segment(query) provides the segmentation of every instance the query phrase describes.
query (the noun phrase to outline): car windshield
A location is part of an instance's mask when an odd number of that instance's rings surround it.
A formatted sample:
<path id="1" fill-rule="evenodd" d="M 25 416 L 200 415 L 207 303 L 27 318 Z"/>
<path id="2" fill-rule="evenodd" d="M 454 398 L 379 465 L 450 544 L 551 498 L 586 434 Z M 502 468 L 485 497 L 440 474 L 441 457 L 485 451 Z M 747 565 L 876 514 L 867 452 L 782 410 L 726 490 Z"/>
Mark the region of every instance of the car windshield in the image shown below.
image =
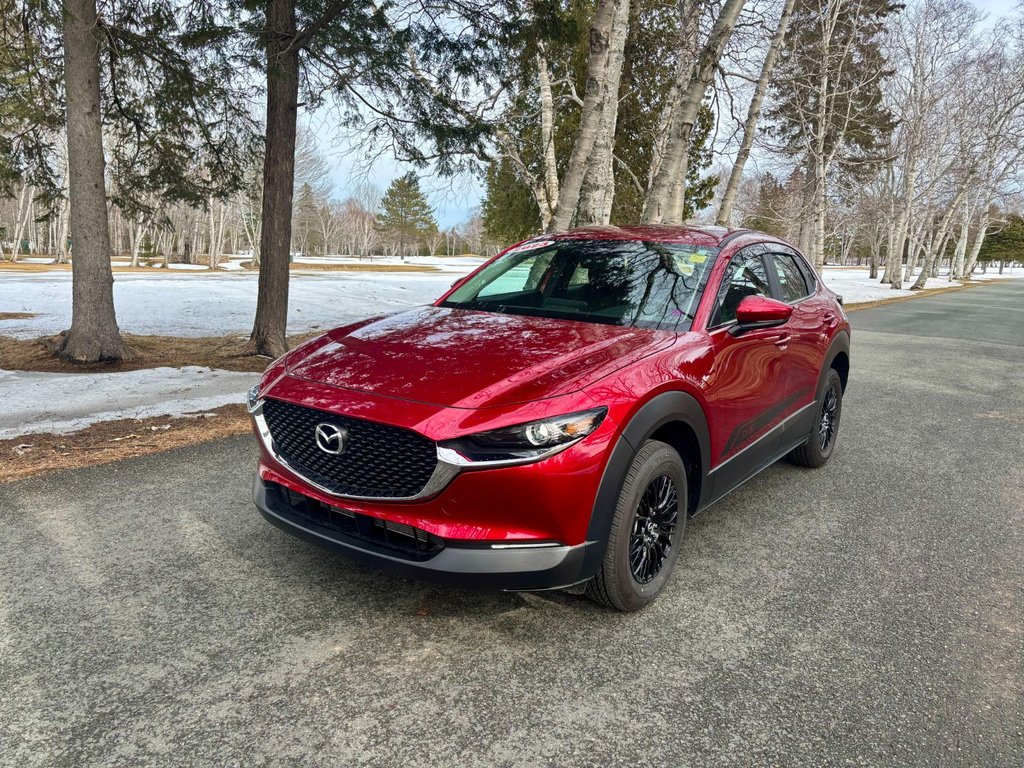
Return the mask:
<path id="1" fill-rule="evenodd" d="M 554 318 L 682 332 L 689 329 L 717 250 L 698 246 L 641 241 L 591 240 L 533 240 L 511 249 L 454 290 L 441 305 L 446 307 Z"/>

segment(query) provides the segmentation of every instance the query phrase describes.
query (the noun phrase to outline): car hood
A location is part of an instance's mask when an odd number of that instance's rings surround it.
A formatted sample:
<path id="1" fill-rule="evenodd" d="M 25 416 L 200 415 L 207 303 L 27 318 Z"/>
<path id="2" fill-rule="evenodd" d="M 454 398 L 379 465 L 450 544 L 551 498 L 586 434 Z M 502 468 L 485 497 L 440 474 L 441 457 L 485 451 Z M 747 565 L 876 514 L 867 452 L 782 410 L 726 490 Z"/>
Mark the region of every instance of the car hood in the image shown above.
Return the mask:
<path id="1" fill-rule="evenodd" d="M 320 383 L 446 407 L 477 408 L 520 403 L 570 393 L 672 342 L 672 333 L 600 324 L 444 308 L 430 306 L 331 331 L 306 354 L 288 361 L 288 375 Z"/>

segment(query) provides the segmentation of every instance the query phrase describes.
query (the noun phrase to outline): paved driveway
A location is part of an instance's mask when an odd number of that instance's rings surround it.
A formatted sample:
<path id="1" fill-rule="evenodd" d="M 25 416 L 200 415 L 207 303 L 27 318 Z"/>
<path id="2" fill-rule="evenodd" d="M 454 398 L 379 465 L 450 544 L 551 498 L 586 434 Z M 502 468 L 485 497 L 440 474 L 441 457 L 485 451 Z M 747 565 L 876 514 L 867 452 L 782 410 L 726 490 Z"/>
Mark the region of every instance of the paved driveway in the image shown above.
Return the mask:
<path id="1" fill-rule="evenodd" d="M 1023 765 L 1024 747 L 1024 285 L 1003 284 L 856 312 L 853 368 L 837 454 L 823 471 L 776 465 L 692 522 L 675 579 L 659 601 L 640 615 L 617 615 L 576 597 L 467 593 L 377 575 L 308 547 L 262 522 L 247 500 L 253 445 L 244 437 L 0 487 L 0 763 L 7 765 L 161 764 L 514 765 Z"/>

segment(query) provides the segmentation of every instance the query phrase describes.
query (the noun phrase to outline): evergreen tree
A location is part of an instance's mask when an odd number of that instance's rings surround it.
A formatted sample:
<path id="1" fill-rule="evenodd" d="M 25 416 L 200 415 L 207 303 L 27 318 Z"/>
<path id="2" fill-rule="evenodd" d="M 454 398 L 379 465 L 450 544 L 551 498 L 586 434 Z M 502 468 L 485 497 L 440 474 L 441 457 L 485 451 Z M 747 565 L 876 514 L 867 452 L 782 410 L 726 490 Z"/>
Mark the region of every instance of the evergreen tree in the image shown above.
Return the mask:
<path id="1" fill-rule="evenodd" d="M 785 237 L 786 233 L 783 219 L 787 194 L 785 187 L 770 173 L 764 173 L 759 180 L 757 201 L 753 210 L 742 221 L 742 227 L 765 232 L 780 237 Z"/>
<path id="2" fill-rule="evenodd" d="M 112 298 L 107 196 L 129 217 L 152 220 L 161 205 L 175 200 L 203 206 L 212 196 L 226 196 L 239 187 L 245 162 L 256 147 L 256 130 L 244 95 L 251 85 L 238 79 L 236 55 L 213 4 L 182 5 L 173 0 L 25 0 L 4 6 L 0 35 L 0 187 L 18 178 L 30 181 L 44 207 L 55 208 L 61 192 L 53 147 L 62 126 L 67 132 L 67 178 L 70 201 L 70 239 L 73 250 L 73 299 L 71 328 L 64 334 L 57 353 L 76 363 L 123 359 L 128 353 L 119 334 Z"/>
<path id="3" fill-rule="evenodd" d="M 892 0 L 840 0 L 832 7 L 823 0 L 797 0 L 785 45 L 781 51 L 774 78 L 775 107 L 770 114 L 776 121 L 774 131 L 792 154 L 804 153 L 820 135 L 823 155 L 836 157 L 840 165 L 849 171 L 866 174 L 871 172 L 870 160 L 878 158 L 894 127 L 893 116 L 885 106 L 882 87 L 884 78 L 891 74 L 881 46 L 886 17 L 903 7 Z M 826 42 L 821 39 L 827 21 L 830 36 Z"/>
<path id="4" fill-rule="evenodd" d="M 507 244 L 519 241 L 541 231 L 541 222 L 537 204 L 526 185 L 520 181 L 506 159 L 502 158 L 488 165 L 485 172 L 485 194 L 481 206 L 484 229 L 489 240 Z"/>
<path id="5" fill-rule="evenodd" d="M 986 235 L 978 256 L 978 261 L 986 263 L 997 262 L 1001 263 L 1024 261 L 1024 216 L 1013 214 L 1008 217 L 1006 224 Z"/>
<path id="6" fill-rule="evenodd" d="M 387 235 L 397 241 L 400 254 L 404 257 L 409 246 L 416 246 L 417 250 L 424 237 L 432 230 L 436 230 L 437 226 L 432 210 L 421 190 L 415 173 L 410 172 L 392 181 L 381 201 L 381 211 L 378 217 L 379 226 Z"/>

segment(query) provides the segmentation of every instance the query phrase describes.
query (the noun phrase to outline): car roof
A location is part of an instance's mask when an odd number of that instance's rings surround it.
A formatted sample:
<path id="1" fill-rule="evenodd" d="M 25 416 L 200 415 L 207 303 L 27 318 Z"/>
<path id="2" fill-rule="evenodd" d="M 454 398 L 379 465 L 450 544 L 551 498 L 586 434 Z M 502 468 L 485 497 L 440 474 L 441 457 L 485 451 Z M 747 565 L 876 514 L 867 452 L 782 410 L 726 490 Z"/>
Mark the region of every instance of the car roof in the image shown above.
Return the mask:
<path id="1" fill-rule="evenodd" d="M 754 234 L 752 230 L 737 229 L 713 226 L 679 226 L 646 224 L 630 226 L 595 226 L 581 227 L 551 235 L 552 240 L 638 240 L 654 242 L 692 245 L 708 247 L 719 247 L 727 238 L 743 233 Z"/>
<path id="2" fill-rule="evenodd" d="M 541 240 L 626 240 L 678 244 L 709 248 L 724 248 L 728 242 L 733 249 L 741 249 L 753 244 L 778 244 L 798 252 L 793 244 L 777 236 L 753 229 L 710 226 L 671 225 L 644 224 L 625 226 L 594 226 L 580 227 L 563 232 L 536 236 L 525 243 Z"/>

